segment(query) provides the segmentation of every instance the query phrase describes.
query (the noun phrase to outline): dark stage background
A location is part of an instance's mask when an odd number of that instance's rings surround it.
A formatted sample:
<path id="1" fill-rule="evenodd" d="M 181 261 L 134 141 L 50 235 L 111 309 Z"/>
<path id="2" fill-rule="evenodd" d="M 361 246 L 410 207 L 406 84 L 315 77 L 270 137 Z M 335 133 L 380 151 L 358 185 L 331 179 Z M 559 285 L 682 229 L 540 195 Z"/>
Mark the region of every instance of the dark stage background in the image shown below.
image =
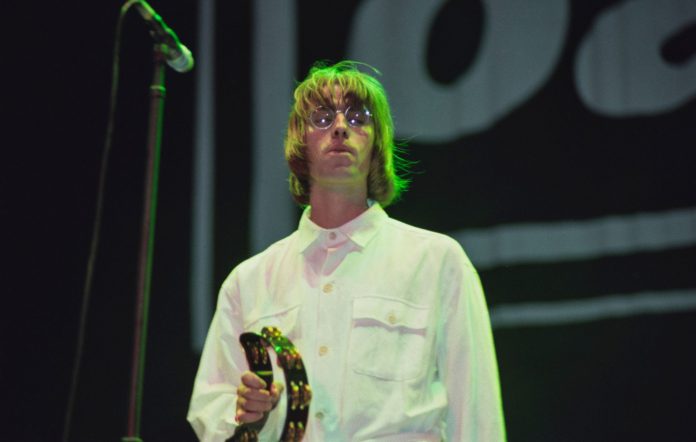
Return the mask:
<path id="1" fill-rule="evenodd" d="M 214 27 L 199 30 L 199 1 L 151 2 L 194 53 L 203 32 L 214 33 L 214 204 L 212 285 L 218 287 L 231 268 L 263 245 L 265 236 L 251 212 L 268 200 L 258 184 L 264 176 L 261 134 L 275 133 L 279 158 L 281 131 L 258 120 L 260 106 L 274 106 L 285 116 L 291 96 L 258 93 L 269 73 L 291 71 L 282 87 L 290 90 L 315 59 L 359 58 L 379 68 L 395 109 L 398 135 L 409 142 L 408 159 L 415 161 L 412 189 L 388 213 L 406 222 L 450 234 L 461 241 L 481 275 L 492 315 L 510 441 L 696 440 L 694 420 L 696 308 L 696 151 L 696 12 L 691 1 L 404 1 L 323 2 L 221 1 L 215 6 Z M 114 31 L 120 2 L 25 2 L 9 0 L 2 12 L 2 194 L 4 299 L 0 377 L 5 405 L 0 441 L 49 441 L 60 440 L 71 374 L 107 112 Z M 71 441 L 116 441 L 125 435 L 144 164 L 151 43 L 145 26 L 133 11 L 125 21 L 121 57 L 121 83 L 114 146 L 109 169 L 102 234 Z M 197 76 L 169 71 L 145 386 L 142 435 L 146 442 L 196 440 L 184 418 L 198 361 L 192 310 L 197 298 L 210 306 L 215 293 L 190 294 L 194 171 Z M 268 35 L 280 50 L 291 49 L 288 63 L 266 55 Z M 291 39 L 273 38 L 277 22 L 290 23 Z M 295 222 L 297 209 L 261 215 Z M 290 208 L 282 182 L 270 199 Z"/>

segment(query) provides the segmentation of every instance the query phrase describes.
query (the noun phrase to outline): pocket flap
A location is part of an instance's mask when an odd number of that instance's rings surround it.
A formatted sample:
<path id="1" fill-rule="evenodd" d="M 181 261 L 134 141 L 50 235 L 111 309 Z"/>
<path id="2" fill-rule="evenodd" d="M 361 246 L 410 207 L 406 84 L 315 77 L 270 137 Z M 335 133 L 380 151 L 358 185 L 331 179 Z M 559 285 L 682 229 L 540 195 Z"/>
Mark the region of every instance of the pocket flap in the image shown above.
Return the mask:
<path id="1" fill-rule="evenodd" d="M 353 306 L 353 319 L 365 319 L 377 321 L 391 327 L 403 327 L 417 329 L 427 328 L 428 314 L 429 310 L 428 307 L 407 302 L 399 299 L 373 296 L 375 297 L 363 297 L 354 299 Z"/>
<path id="2" fill-rule="evenodd" d="M 244 325 L 245 330 L 260 333 L 261 328 L 268 326 L 273 326 L 279 328 L 284 335 L 289 335 L 295 328 L 300 305 L 299 304 L 291 306 L 286 306 L 270 311 L 254 311 L 250 312 Z"/>

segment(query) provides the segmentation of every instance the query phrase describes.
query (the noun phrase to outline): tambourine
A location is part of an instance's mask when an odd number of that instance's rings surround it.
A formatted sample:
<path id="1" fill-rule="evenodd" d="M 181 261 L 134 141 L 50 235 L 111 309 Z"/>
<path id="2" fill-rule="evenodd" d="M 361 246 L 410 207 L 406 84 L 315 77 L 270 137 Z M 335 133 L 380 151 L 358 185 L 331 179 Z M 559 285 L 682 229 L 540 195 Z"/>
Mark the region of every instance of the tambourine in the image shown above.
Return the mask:
<path id="1" fill-rule="evenodd" d="M 307 422 L 312 394 L 302 359 L 292 342 L 276 327 L 263 327 L 261 334 L 249 333 L 243 333 L 239 338 L 251 370 L 264 380 L 269 389 L 273 381 L 273 370 L 270 357 L 266 348 L 271 346 L 277 356 L 278 365 L 283 369 L 286 381 L 287 407 L 286 417 L 280 442 L 300 442 L 303 438 Z M 240 425 L 235 432 L 231 441 L 236 442 L 256 442 L 260 431 L 267 419 L 267 414 L 261 421 Z"/>

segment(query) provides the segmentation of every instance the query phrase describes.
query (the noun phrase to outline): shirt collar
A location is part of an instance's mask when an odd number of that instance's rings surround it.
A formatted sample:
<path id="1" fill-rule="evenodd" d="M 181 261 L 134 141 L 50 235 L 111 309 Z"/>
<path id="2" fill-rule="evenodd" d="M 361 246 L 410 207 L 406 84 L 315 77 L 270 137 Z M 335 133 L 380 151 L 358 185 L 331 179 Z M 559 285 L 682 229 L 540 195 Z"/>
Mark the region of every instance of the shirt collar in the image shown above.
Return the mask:
<path id="1" fill-rule="evenodd" d="M 311 207 L 307 206 L 304 210 L 298 226 L 299 242 L 298 244 L 300 253 L 304 252 L 308 247 L 314 243 L 318 245 L 326 244 L 331 236 L 345 237 L 361 248 L 365 247 L 377 232 L 382 222 L 389 217 L 379 203 L 370 200 L 368 203 L 370 207 L 358 216 L 350 221 L 336 228 L 330 229 L 325 229 L 317 225 L 310 219 L 311 211 Z M 340 241 L 339 237 L 336 241 Z"/>

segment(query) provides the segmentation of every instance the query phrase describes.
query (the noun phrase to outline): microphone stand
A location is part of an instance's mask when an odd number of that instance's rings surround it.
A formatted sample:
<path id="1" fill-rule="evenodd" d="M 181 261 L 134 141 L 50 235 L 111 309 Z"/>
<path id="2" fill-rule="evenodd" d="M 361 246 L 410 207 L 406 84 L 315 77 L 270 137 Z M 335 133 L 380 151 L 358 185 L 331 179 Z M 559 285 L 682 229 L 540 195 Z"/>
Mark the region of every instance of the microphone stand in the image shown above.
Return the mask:
<path id="1" fill-rule="evenodd" d="M 159 172 L 164 104 L 166 92 L 165 85 L 165 58 L 167 47 L 162 44 L 155 44 L 153 54 L 154 73 L 150 91 L 149 125 L 147 143 L 147 164 L 145 181 L 141 235 L 136 303 L 131 378 L 127 436 L 121 438 L 122 442 L 142 442 L 140 431 L 144 373 L 146 349 L 148 316 L 153 255 Z"/>

